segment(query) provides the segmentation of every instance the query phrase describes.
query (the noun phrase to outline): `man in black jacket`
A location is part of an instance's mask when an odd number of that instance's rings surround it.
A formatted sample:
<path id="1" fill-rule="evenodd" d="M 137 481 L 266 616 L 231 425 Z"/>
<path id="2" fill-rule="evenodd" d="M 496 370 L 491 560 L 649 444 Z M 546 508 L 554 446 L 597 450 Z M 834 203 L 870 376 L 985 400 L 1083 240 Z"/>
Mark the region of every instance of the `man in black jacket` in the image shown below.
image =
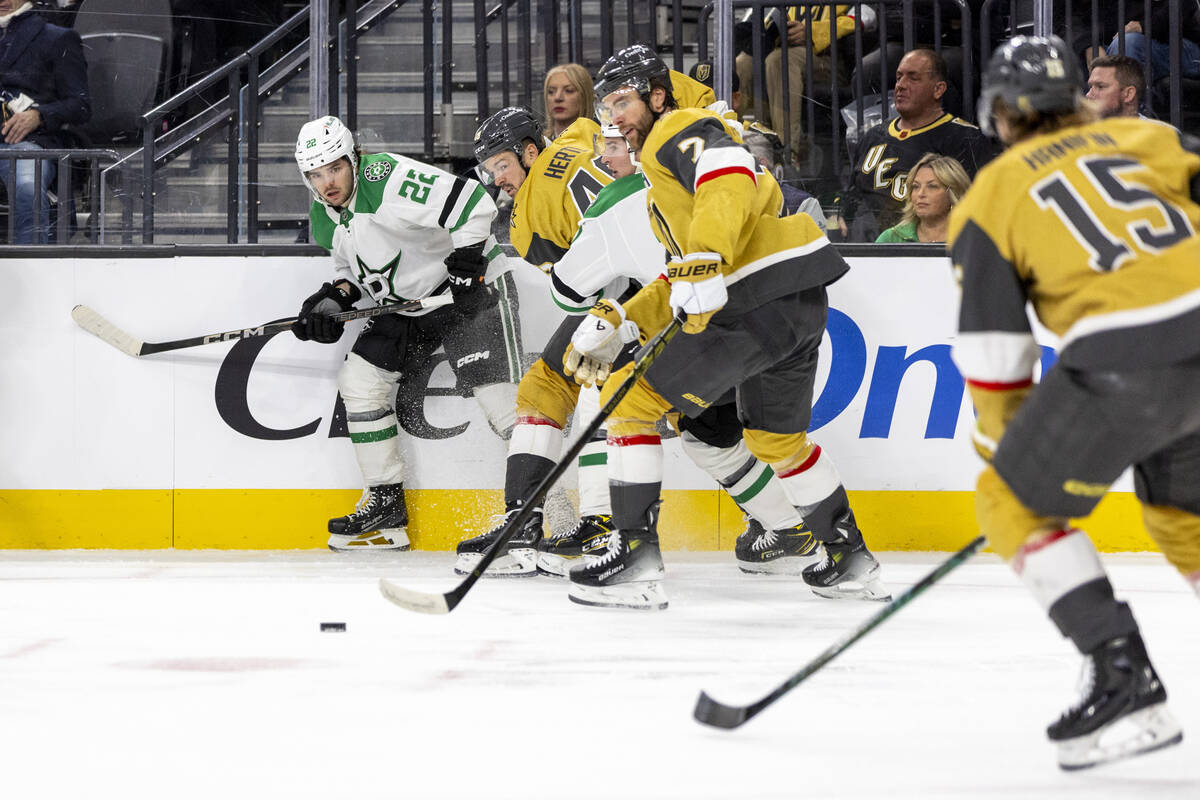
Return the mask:
<path id="1" fill-rule="evenodd" d="M 3 157 L 12 150 L 34 150 L 69 146 L 68 126 L 82 124 L 91 116 L 86 67 L 80 37 L 75 31 L 50 24 L 34 11 L 30 0 L 0 0 L 0 97 L 3 101 L 3 125 L 0 129 L 0 181 L 9 184 L 9 160 Z M 17 159 L 15 187 L 9 185 L 10 213 L 14 214 L 14 243 L 43 243 L 47 240 L 49 207 L 45 189 L 51 188 L 56 172 L 55 161 L 42 161 L 42 193 L 35 198 L 35 159 Z M 34 223 L 34 202 L 39 206 L 36 230 Z"/>

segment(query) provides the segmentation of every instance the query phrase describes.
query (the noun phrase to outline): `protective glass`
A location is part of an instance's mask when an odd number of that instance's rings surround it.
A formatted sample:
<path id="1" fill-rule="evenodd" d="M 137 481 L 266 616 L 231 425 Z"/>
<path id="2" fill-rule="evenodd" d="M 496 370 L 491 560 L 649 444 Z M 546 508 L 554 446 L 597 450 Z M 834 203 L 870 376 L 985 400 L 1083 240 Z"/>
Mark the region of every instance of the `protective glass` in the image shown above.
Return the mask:
<path id="1" fill-rule="evenodd" d="M 488 186 L 496 184 L 497 180 L 518 175 L 523 170 L 515 153 L 505 150 L 489 156 L 476 166 L 475 171 L 481 182 Z M 510 179 L 510 183 L 517 182 Z"/>

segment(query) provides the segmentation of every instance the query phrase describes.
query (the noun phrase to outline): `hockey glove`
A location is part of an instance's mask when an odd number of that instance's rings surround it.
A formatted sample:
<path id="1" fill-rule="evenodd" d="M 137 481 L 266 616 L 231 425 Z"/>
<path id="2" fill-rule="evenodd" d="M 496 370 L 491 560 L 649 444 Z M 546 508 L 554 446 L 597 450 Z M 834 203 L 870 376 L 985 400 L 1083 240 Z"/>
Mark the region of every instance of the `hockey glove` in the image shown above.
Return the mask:
<path id="1" fill-rule="evenodd" d="M 669 305 L 677 315 L 681 310 L 688 316 L 682 327 L 684 333 L 697 334 L 704 330 L 712 316 L 728 302 L 728 296 L 721 268 L 722 258 L 716 253 L 695 253 L 671 259 L 668 265 L 667 276 L 671 286 Z"/>
<path id="2" fill-rule="evenodd" d="M 457 248 L 444 260 L 449 277 L 450 289 L 456 304 L 465 310 L 472 310 L 488 297 L 484 281 L 489 262 L 483 254 L 484 241 L 473 245 Z"/>
<path id="3" fill-rule="evenodd" d="M 602 384 L 611 372 L 612 365 L 624 345 L 638 340 L 640 334 L 637 324 L 627 319 L 623 307 L 617 302 L 605 299 L 596 304 L 582 320 L 565 351 L 563 362 L 564 373 L 581 385 Z"/>
<path id="4" fill-rule="evenodd" d="M 329 344 L 338 341 L 344 331 L 345 323 L 333 319 L 328 315 L 343 311 L 349 311 L 362 295 L 358 287 L 347 283 L 336 286 L 328 282 L 323 284 L 320 290 L 309 297 L 303 303 L 296 322 L 292 326 L 292 331 L 297 338 L 303 341 L 311 340 L 320 343 Z M 348 289 L 342 288 L 344 284 Z"/>

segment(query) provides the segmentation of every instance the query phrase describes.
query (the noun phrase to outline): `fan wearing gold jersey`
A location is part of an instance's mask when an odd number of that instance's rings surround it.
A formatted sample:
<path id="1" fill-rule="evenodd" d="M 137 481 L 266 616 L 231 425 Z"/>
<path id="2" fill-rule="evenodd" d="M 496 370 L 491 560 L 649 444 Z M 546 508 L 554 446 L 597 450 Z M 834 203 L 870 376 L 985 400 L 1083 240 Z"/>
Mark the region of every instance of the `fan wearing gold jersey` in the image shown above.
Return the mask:
<path id="1" fill-rule="evenodd" d="M 675 311 L 688 314 L 684 328 L 619 404 L 608 421 L 609 486 L 615 529 L 603 559 L 571 569 L 570 599 L 584 604 L 619 607 L 666 608 L 657 522 L 664 457 L 655 422 L 672 408 L 694 418 L 734 389 L 747 449 L 776 472 L 797 512 L 793 544 L 808 557 L 804 581 L 831 596 L 887 597 L 877 578 L 878 564 L 865 547 L 834 465 L 806 435 L 818 354 L 827 312 L 826 286 L 842 275 L 848 267 L 807 215 L 779 218 L 783 197 L 775 180 L 758 168 L 732 125 L 710 110 L 677 108 L 668 67 L 647 47 L 636 45 L 614 54 L 599 71 L 595 92 L 602 121 L 616 125 L 640 156 L 648 186 L 647 204 L 653 230 L 671 257 L 665 273 L 624 305 L 608 299 L 595 306 L 574 334 L 563 366 L 582 383 L 604 378 L 633 322 L 643 340 L 663 328 Z M 626 365 L 604 383 L 601 402 L 606 402 L 630 371 Z"/>
<path id="2" fill-rule="evenodd" d="M 974 441 L 989 464 L 979 478 L 976 495 L 977 521 L 995 551 L 1008 560 L 1059 630 L 1086 658 L 1083 697 L 1047 729 L 1063 769 L 1077 769 L 1174 744 L 1182 735 L 1165 708 L 1166 693 L 1149 660 L 1130 607 L 1118 600 L 1089 537 L 1068 522 L 1088 515 L 1119 474 L 1131 466 L 1146 526 L 1164 554 L 1194 588 L 1200 587 L 1200 238 L 1200 142 L 1160 123 L 1124 118 L 1100 120 L 1080 94 L 1082 75 L 1071 51 L 1058 37 L 1018 37 L 996 50 L 984 75 L 979 111 L 982 129 L 993 128 L 1009 150 L 984 168 L 951 216 L 948 247 L 963 288 L 955 359 L 967 381 L 978 415 Z M 1057 364 L 1032 383 L 1040 352 L 1026 314 L 1026 304 L 1062 342 Z"/>

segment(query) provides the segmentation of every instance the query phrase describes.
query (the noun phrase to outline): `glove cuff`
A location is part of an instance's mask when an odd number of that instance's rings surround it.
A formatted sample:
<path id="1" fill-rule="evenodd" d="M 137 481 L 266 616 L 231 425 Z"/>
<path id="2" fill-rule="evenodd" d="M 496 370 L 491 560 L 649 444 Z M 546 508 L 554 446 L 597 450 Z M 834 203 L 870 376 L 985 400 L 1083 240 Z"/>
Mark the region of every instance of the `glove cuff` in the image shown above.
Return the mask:
<path id="1" fill-rule="evenodd" d="M 697 252 L 678 257 L 673 257 L 668 264 L 667 277 L 668 282 L 683 281 L 695 283 L 705 281 L 713 277 L 722 278 L 721 264 L 723 260 L 720 254 L 708 252 Z"/>

